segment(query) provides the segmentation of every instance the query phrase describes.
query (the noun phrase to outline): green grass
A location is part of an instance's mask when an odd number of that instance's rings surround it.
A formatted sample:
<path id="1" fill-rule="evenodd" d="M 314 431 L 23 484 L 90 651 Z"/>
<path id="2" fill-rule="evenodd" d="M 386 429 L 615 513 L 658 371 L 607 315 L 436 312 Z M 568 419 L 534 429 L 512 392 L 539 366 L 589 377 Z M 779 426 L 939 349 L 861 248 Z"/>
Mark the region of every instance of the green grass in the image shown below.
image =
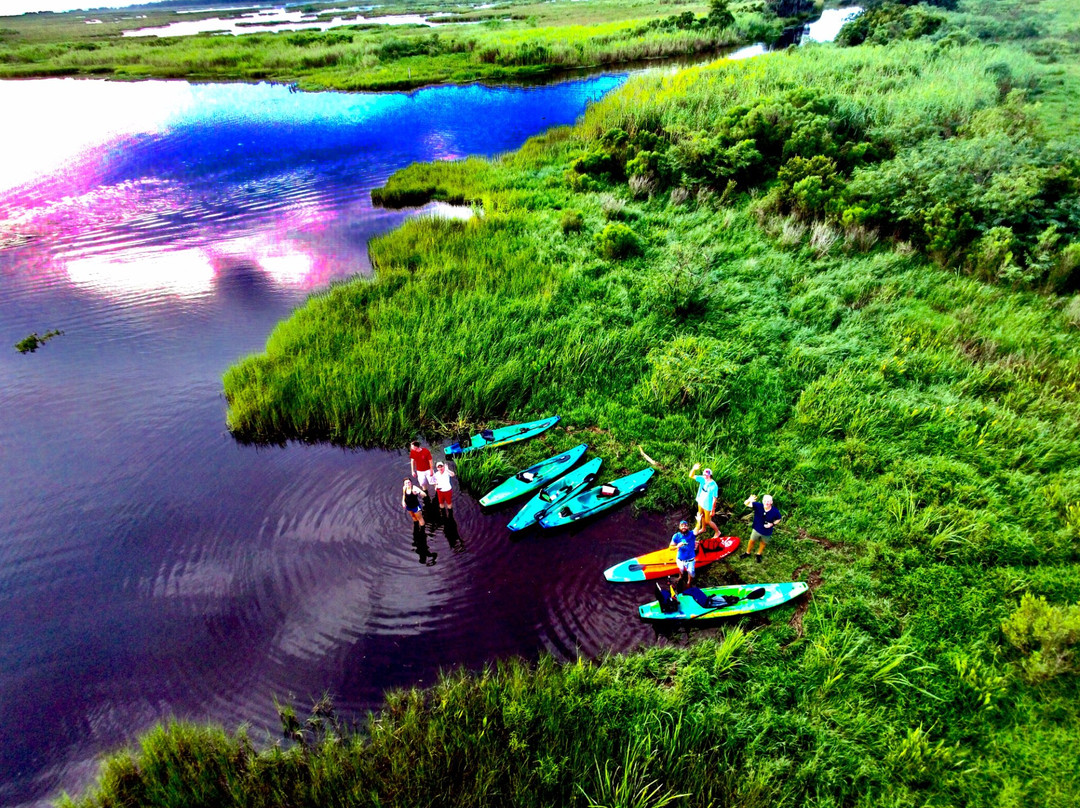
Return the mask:
<path id="1" fill-rule="evenodd" d="M 286 31 L 229 36 L 205 35 L 163 38 L 122 38 L 123 30 L 161 25 L 174 17 L 159 10 L 146 19 L 137 19 L 133 13 L 38 15 L 10 18 L 0 36 L 0 78 L 60 75 L 88 75 L 120 78 L 265 79 L 298 83 L 306 89 L 370 90 L 415 87 L 433 83 L 524 78 L 570 69 L 707 53 L 749 41 L 778 37 L 782 22 L 753 3 L 734 4 L 735 24 L 725 28 L 697 26 L 691 29 L 648 29 L 646 23 L 684 13 L 705 13 L 707 4 L 676 0 L 662 4 L 644 1 L 593 0 L 586 3 L 508 3 L 496 9 L 467 13 L 451 19 L 481 24 L 425 26 L 346 26 L 322 32 Z M 388 13 L 467 11 L 470 7 L 454 4 L 397 4 L 384 10 Z M 103 24 L 87 26 L 84 19 L 92 16 Z"/>
<path id="2" fill-rule="evenodd" d="M 955 158 L 1024 123 L 1023 160 L 1005 153 L 956 204 L 982 238 L 1004 222 L 1024 233 L 1016 204 L 1001 202 L 999 221 L 982 221 L 981 195 L 1056 164 L 1073 179 L 1062 145 L 1077 132 L 1059 106 L 1030 103 L 1076 91 L 1070 73 L 1006 38 L 997 42 L 922 40 L 880 47 L 819 47 L 635 81 L 593 107 L 578 126 L 551 131 L 504 158 L 409 167 L 392 178 L 380 199 L 391 204 L 434 197 L 474 202 L 484 214 L 465 223 L 417 219 L 370 245 L 376 275 L 316 294 L 270 336 L 265 353 L 244 359 L 225 376 L 231 430 L 253 440 L 327 439 L 350 444 L 402 444 L 418 430 L 439 434 L 559 412 L 564 420 L 543 438 L 462 462 L 462 479 L 474 487 L 586 439 L 616 474 L 655 458 L 661 470 L 638 507 L 686 509 L 693 495 L 685 470 L 696 460 L 713 466 L 721 489 L 722 530 L 747 537 L 743 498 L 769 491 L 788 516 L 760 565 L 717 564 L 704 570 L 702 585 L 744 577 L 815 582 L 813 599 L 700 638 L 578 664 L 499 662 L 482 672 L 447 674 L 434 689 L 396 692 L 358 733 L 313 729 L 295 745 L 255 752 L 247 739 L 184 725 L 158 730 L 134 753 L 116 756 L 80 805 L 622 805 L 1071 806 L 1080 801 L 1077 648 L 1080 643 L 1080 297 L 1066 285 L 989 275 L 968 254 L 947 255 L 902 222 L 890 231 L 807 201 L 815 183 L 789 182 L 805 142 L 836 156 L 832 198 L 842 200 L 899 171 L 946 194 L 957 164 L 915 159 L 936 147 Z M 641 254 L 606 258 L 598 234 L 617 224 L 634 232 Z M 1035 230 L 1077 198 L 1071 185 L 1050 205 L 1048 192 L 1028 197 Z M 738 130 L 762 155 L 746 170 L 747 148 L 723 139 Z M 1065 243 L 1078 241 L 1076 223 L 1064 215 L 1056 225 Z M 422 364 L 410 360 L 432 332 L 439 343 Z M 949 19 L 988 12 L 982 2 Z"/>

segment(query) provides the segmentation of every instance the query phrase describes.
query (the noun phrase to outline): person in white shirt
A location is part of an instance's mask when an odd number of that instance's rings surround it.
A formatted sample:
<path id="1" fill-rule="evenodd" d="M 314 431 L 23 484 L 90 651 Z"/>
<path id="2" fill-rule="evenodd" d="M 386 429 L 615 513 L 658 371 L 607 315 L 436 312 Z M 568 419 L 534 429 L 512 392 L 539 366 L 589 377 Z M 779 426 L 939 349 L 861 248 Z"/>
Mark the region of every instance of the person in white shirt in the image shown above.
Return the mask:
<path id="1" fill-rule="evenodd" d="M 441 511 L 447 512 L 452 511 L 452 491 L 451 478 L 457 475 L 441 461 L 436 464 L 434 477 L 438 503 Z"/>

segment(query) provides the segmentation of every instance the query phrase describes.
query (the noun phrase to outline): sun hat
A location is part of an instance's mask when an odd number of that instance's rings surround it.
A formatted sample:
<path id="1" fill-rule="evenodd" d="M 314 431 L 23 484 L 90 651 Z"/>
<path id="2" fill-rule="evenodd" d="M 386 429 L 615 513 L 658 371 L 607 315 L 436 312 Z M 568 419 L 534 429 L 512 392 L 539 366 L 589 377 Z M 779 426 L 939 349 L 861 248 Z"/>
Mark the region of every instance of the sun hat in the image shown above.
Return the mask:
<path id="1" fill-rule="evenodd" d="M 707 475 L 711 476 L 713 471 L 709 468 L 705 468 L 707 469 L 704 469 L 704 474 Z"/>

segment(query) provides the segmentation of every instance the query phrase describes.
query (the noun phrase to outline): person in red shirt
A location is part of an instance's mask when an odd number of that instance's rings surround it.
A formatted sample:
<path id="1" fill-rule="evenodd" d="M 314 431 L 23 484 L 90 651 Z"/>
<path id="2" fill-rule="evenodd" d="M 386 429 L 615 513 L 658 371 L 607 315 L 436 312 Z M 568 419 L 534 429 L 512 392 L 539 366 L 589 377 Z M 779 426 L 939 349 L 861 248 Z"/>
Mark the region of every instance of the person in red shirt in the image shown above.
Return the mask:
<path id="1" fill-rule="evenodd" d="M 435 489 L 435 479 L 432 464 L 432 456 L 430 450 L 425 447 L 421 447 L 420 441 L 414 440 L 411 445 L 410 458 L 412 476 L 417 478 L 417 482 L 424 492 L 424 496 L 428 498 L 427 488 L 429 484 Z"/>

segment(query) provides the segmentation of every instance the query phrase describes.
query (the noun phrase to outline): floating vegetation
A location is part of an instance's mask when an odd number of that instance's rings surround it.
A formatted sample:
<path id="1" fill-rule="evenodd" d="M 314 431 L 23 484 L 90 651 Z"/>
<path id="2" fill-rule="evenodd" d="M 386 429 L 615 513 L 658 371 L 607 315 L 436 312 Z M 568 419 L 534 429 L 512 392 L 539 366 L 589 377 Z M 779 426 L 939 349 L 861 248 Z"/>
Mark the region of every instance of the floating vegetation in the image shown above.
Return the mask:
<path id="1" fill-rule="evenodd" d="M 37 334 L 37 332 L 32 333 L 23 339 L 16 343 L 15 347 L 19 352 L 23 354 L 36 352 L 36 350 L 54 337 L 62 335 L 64 332 L 60 330 L 51 330 L 42 335 Z"/>

